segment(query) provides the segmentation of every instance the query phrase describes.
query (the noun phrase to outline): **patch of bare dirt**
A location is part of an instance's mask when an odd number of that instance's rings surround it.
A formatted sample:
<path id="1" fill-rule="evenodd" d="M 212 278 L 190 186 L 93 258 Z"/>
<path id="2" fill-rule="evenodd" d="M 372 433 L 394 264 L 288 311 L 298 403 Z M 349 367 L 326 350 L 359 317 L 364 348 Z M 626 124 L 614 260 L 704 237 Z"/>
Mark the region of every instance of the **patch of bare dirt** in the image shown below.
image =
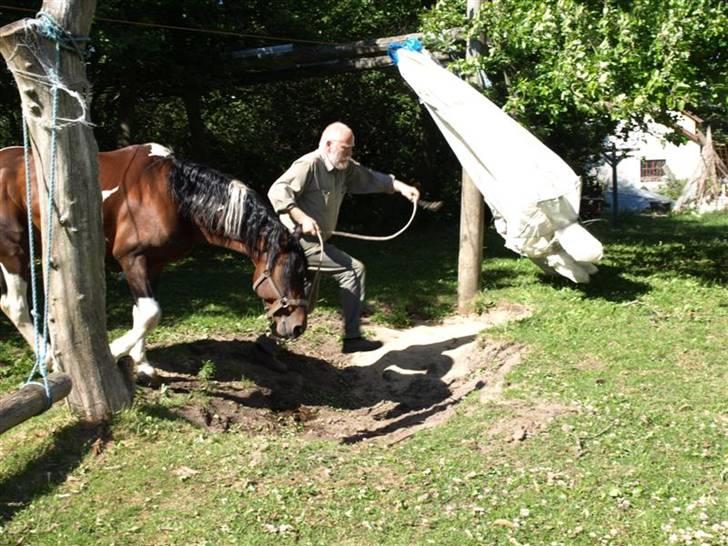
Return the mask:
<path id="1" fill-rule="evenodd" d="M 529 405 L 522 403 L 509 403 L 501 402 L 511 410 L 509 416 L 495 421 L 489 429 L 486 436 L 490 439 L 497 439 L 508 442 L 516 442 L 525 440 L 541 432 L 556 418 L 564 414 L 577 412 L 576 408 L 554 403 L 539 403 L 535 405 Z"/>
<path id="2" fill-rule="evenodd" d="M 290 344 L 276 356 L 283 370 L 255 345 L 255 339 L 200 339 L 150 350 L 150 357 L 159 368 L 166 391 L 195 394 L 187 405 L 175 410 L 176 414 L 197 425 L 213 431 L 273 432 L 284 427 L 311 438 L 331 438 L 346 443 L 375 439 L 388 443 L 398 442 L 420 430 L 442 424 L 453 414 L 460 401 L 471 392 L 480 390 L 482 402 L 498 399 L 503 388 L 504 377 L 520 360 L 525 350 L 521 346 L 492 341 L 478 334 L 489 327 L 528 316 L 530 311 L 521 305 L 500 305 L 480 316 L 455 317 L 438 324 L 422 325 L 405 330 L 394 330 L 373 326 L 368 330 L 385 343 L 382 348 L 374 352 L 343 355 L 336 335 L 306 336 Z M 214 378 L 203 379 L 199 372 L 207 361 L 215 363 Z M 338 331 L 338 324 L 321 325 L 315 315 L 312 327 Z M 155 398 L 156 391 L 143 388 L 144 397 Z M 536 414 L 549 415 L 548 411 L 536 408 Z M 524 424 L 525 430 L 536 430 L 534 425 Z"/>

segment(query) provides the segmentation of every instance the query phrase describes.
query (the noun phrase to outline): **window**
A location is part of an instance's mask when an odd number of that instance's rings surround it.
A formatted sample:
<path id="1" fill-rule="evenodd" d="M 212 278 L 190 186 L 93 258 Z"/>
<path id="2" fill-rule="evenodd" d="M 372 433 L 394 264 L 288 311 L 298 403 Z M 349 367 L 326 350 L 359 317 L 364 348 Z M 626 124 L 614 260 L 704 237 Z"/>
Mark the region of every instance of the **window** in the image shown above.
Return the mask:
<path id="1" fill-rule="evenodd" d="M 660 180 L 664 175 L 665 160 L 658 160 L 642 159 L 641 162 L 640 176 L 641 180 Z"/>

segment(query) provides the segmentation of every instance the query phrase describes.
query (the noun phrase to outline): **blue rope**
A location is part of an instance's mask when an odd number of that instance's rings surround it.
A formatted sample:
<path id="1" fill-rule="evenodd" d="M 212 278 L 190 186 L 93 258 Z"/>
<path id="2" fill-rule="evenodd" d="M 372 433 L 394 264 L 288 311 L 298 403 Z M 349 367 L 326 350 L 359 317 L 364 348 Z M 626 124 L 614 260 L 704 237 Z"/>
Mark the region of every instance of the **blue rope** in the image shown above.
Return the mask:
<path id="1" fill-rule="evenodd" d="M 90 40 L 90 38 L 85 36 L 75 36 L 63 29 L 58 23 L 52 15 L 44 11 L 39 11 L 36 17 L 39 21 L 38 28 L 38 32 L 44 37 L 54 42 L 64 49 L 76 52 L 80 58 L 84 59 L 84 54 L 79 43 Z"/>
<path id="2" fill-rule="evenodd" d="M 48 402 L 51 402 L 50 389 L 47 378 L 48 374 L 46 363 L 48 344 L 49 285 L 51 268 L 51 253 L 53 238 L 53 228 L 52 217 L 57 174 L 57 121 L 59 101 L 59 89 L 61 54 L 61 47 L 74 50 L 80 54 L 76 41 L 79 40 L 62 29 L 51 15 L 42 11 L 37 15 L 40 22 L 38 29 L 41 35 L 55 42 L 55 66 L 49 76 L 52 98 L 50 156 L 50 168 L 48 184 L 48 200 L 46 216 L 47 240 L 47 250 L 44 268 L 44 307 L 42 316 L 43 332 L 39 337 L 37 282 L 34 245 L 32 214 L 32 193 L 30 177 L 30 161 L 27 116 L 23 110 L 23 127 L 24 157 L 26 173 L 26 194 L 30 255 L 33 308 L 34 346 L 36 361 L 25 384 L 38 384 L 32 380 L 36 373 L 40 373 Z"/>

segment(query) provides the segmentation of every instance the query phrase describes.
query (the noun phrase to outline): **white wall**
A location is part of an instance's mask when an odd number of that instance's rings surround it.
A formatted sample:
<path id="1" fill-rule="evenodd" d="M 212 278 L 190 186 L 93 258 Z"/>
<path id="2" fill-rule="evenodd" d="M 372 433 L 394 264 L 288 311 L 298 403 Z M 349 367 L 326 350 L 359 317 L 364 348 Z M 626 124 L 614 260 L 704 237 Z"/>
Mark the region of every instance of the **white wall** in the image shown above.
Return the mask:
<path id="1" fill-rule="evenodd" d="M 630 152 L 629 157 L 621 161 L 618 166 L 618 183 L 623 184 L 628 183 L 639 187 L 643 186 L 653 191 L 659 189 L 665 179 L 658 181 L 643 181 L 640 177 L 640 167 L 642 159 L 651 160 L 666 160 L 666 166 L 677 179 L 689 179 L 695 174 L 700 158 L 700 146 L 692 141 L 677 146 L 664 140 L 663 136 L 672 131 L 665 126 L 652 122 L 648 122 L 648 132 L 632 132 L 625 141 L 611 136 L 609 142 L 616 144 L 617 148 L 632 148 L 637 150 Z M 597 167 L 596 174 L 600 182 L 607 184 L 611 187 L 612 179 L 612 169 L 608 164 L 604 163 Z M 692 133 L 696 132 L 695 121 L 687 116 L 680 116 L 679 124 Z"/>

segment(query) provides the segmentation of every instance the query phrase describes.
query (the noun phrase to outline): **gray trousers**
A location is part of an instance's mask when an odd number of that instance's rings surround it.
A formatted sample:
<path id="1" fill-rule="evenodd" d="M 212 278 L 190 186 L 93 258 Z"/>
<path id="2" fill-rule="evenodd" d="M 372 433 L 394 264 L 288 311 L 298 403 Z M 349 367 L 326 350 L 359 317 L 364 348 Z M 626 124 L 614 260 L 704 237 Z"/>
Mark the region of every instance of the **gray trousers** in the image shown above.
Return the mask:
<path id="1" fill-rule="evenodd" d="M 309 311 L 312 311 L 318 295 L 320 276 L 324 274 L 330 274 L 337 282 L 340 288 L 341 299 L 344 322 L 344 339 L 361 337 L 361 315 L 365 294 L 365 267 L 363 263 L 347 254 L 328 242 L 324 242 L 324 251 L 322 256 L 318 242 L 312 243 L 301 238 L 301 243 L 308 259 L 308 270 L 307 297 L 309 301 Z"/>

